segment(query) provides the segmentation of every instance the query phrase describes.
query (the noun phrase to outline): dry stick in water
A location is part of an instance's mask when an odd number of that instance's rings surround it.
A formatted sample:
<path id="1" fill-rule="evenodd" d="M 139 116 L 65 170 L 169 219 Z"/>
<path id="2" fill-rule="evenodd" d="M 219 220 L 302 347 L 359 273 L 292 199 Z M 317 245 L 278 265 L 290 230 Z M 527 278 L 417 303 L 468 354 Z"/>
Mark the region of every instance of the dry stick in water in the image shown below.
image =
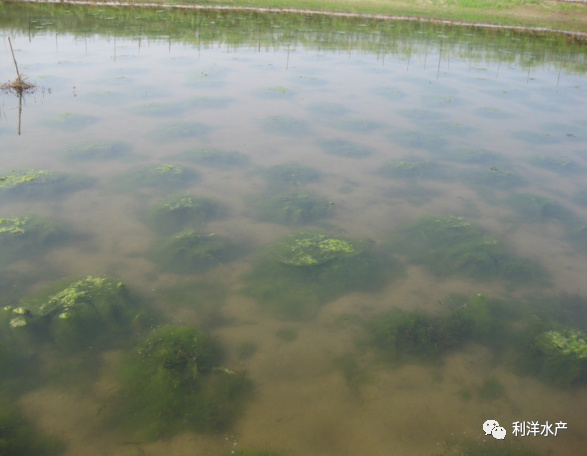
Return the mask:
<path id="1" fill-rule="evenodd" d="M 19 80 L 23 80 L 22 79 L 20 75 L 15 57 L 11 41 L 10 37 L 8 37 L 8 40 L 10 47 L 14 63 L 17 75 L 17 79 Z"/>
<path id="2" fill-rule="evenodd" d="M 19 95 L 28 91 L 33 91 L 36 87 L 35 85 L 27 82 L 21 75 L 18 69 L 17 61 L 16 61 L 10 37 L 8 39 L 17 75 L 17 78 L 12 82 L 1 85 L 0 89 L 6 91 L 10 91 L 18 95 Z"/>

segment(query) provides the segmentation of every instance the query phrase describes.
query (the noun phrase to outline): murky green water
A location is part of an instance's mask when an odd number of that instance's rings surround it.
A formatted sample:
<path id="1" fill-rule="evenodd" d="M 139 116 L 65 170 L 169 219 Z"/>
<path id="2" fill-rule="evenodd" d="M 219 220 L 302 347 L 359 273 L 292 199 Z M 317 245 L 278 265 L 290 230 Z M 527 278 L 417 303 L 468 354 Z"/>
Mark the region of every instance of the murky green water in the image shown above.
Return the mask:
<path id="1" fill-rule="evenodd" d="M 22 99 L 5 92 L 0 99 L 0 319 L 0 443 L 12 454 L 91 455 L 212 455 L 237 454 L 327 455 L 581 454 L 587 442 L 587 286 L 585 279 L 587 252 L 587 54 L 585 44 L 568 38 L 341 18 L 70 7 L 1 7 L 1 82 L 15 78 L 7 36 L 11 36 L 20 71 L 39 87 Z M 484 434 L 483 422 L 496 419 L 507 433 L 503 441 Z M 514 422 L 537 423 L 534 434 L 514 436 Z M 18 427 L 7 410 L 26 420 Z M 43 440 L 26 446 L 37 433 Z"/>

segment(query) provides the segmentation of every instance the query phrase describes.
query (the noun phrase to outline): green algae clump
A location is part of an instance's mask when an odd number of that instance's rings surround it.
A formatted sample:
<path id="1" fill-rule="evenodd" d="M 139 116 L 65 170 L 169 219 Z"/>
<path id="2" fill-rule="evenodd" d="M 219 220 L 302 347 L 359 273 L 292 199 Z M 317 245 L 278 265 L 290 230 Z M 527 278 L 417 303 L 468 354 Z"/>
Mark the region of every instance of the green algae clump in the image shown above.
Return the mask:
<path id="1" fill-rule="evenodd" d="M 547 320 L 535 320 L 522 335 L 522 350 L 519 355 L 517 365 L 523 374 L 529 374 L 534 375 L 550 385 L 566 388 L 574 385 L 585 384 L 587 380 L 587 334 L 581 329 Z"/>
<path id="2" fill-rule="evenodd" d="M 275 246 L 273 250 L 274 259 L 278 262 L 282 264 L 294 266 L 307 266 L 320 265 L 336 259 L 340 259 L 356 255 L 360 252 L 360 247 L 352 242 L 346 240 L 334 238 L 322 233 L 317 233 L 303 232 L 297 234 L 288 236 L 285 240 Z"/>
<path id="3" fill-rule="evenodd" d="M 561 328 L 563 329 L 549 330 L 544 332 L 536 337 L 535 341 L 539 363 L 538 375 L 547 381 L 556 385 L 567 386 L 576 383 L 585 383 L 587 380 L 587 334 L 577 329 L 571 328 Z"/>
<path id="4" fill-rule="evenodd" d="M 122 336 L 128 332 L 132 318 L 136 315 L 133 301 L 127 288 L 121 282 L 105 277 L 86 276 L 80 279 L 60 283 L 32 299 L 23 302 L 25 308 L 30 310 L 30 328 L 40 340 L 47 339 L 61 349 L 72 351 L 83 350 L 91 346 L 111 343 L 112 338 L 117 335 Z"/>
<path id="5" fill-rule="evenodd" d="M 205 334 L 198 330 L 187 326 L 164 326 L 153 331 L 126 359 L 121 371 L 122 390 L 115 399 L 114 407 L 107 413 L 109 424 L 114 425 L 132 438 L 151 440 L 171 436 L 181 431 L 214 432 L 225 430 L 231 426 L 241 411 L 251 386 L 245 375 L 222 366 L 222 352 L 219 346 Z"/>
<path id="6" fill-rule="evenodd" d="M 333 205 L 327 200 L 312 193 L 306 193 L 293 192 L 291 193 L 272 193 L 256 195 L 249 198 L 247 202 L 259 220 L 287 225 L 300 225 L 307 224 L 328 216 L 333 212 Z"/>
<path id="7" fill-rule="evenodd" d="M 315 316 L 322 304 L 351 291 L 370 291 L 377 290 L 398 275 L 399 269 L 397 265 L 391 258 L 380 252 L 374 250 L 368 242 L 345 239 L 319 232 L 300 232 L 289 236 L 268 247 L 256 263 L 252 272 L 246 276 L 247 283 L 245 292 L 278 316 L 285 319 L 305 319 Z"/>
<path id="8" fill-rule="evenodd" d="M 169 234 L 190 226 L 200 226 L 209 221 L 222 217 L 225 212 L 224 207 L 218 202 L 212 199 L 204 197 L 200 197 L 184 194 L 179 194 L 166 199 L 153 206 L 147 213 L 145 217 L 145 221 L 151 228 L 160 233 L 165 234 Z"/>
<path id="9" fill-rule="evenodd" d="M 390 238 L 388 245 L 392 251 L 404 255 L 417 264 L 421 264 L 433 274 L 442 277 L 458 275 L 480 280 L 501 280 L 524 283 L 547 283 L 548 275 L 541 267 L 526 259 L 517 258 L 509 253 L 508 249 L 492 236 L 475 226 L 465 218 L 453 216 L 427 216 L 401 230 Z"/>

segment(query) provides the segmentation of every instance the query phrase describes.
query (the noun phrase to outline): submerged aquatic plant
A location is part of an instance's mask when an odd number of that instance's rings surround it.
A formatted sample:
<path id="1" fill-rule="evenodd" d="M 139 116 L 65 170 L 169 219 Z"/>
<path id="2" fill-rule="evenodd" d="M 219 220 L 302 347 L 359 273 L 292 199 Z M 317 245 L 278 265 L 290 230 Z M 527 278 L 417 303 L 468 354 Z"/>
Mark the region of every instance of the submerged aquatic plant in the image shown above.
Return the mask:
<path id="1" fill-rule="evenodd" d="M 328 154 L 349 158 L 365 158 L 372 155 L 373 151 L 371 148 L 345 140 L 339 139 L 334 139 L 330 140 L 323 140 L 318 143 L 321 148 Z"/>
<path id="2" fill-rule="evenodd" d="M 199 177 L 197 173 L 193 170 L 179 165 L 168 163 L 153 164 L 133 169 L 118 176 L 116 179 L 119 188 L 126 189 L 130 191 L 134 191 L 138 188 L 149 188 L 169 191 L 173 191 L 188 185 Z"/>
<path id="3" fill-rule="evenodd" d="M 234 151 L 228 151 L 215 148 L 200 147 L 193 149 L 189 149 L 174 156 L 175 159 L 198 164 L 205 166 L 216 168 L 230 168 L 239 167 L 247 164 L 249 159 L 247 155 Z"/>
<path id="4" fill-rule="evenodd" d="M 208 125 L 196 122 L 176 121 L 178 122 L 172 122 L 159 128 L 151 135 L 157 140 L 163 142 L 167 142 L 188 139 L 199 138 L 207 136 L 211 132 L 213 128 Z"/>
<path id="5" fill-rule="evenodd" d="M 115 336 L 123 335 L 129 331 L 132 320 L 138 313 L 133 300 L 125 285 L 110 278 L 102 277 L 86 276 L 80 279 L 61 282 L 36 296 L 22 301 L 22 317 L 27 320 L 23 326 L 41 340 L 46 339 L 55 344 L 61 349 L 71 351 L 84 350 L 91 346 L 110 343 Z"/>
<path id="6" fill-rule="evenodd" d="M 455 274 L 482 280 L 502 280 L 523 283 L 531 282 L 544 284 L 548 282 L 548 276 L 545 270 L 528 260 L 515 257 L 495 238 L 475 226 L 465 218 L 453 216 L 428 216 L 411 225 L 407 226 L 391 237 L 388 244 L 392 251 L 405 255 L 416 263 L 421 264 L 432 273 L 442 277 Z"/>
<path id="7" fill-rule="evenodd" d="M 37 256 L 56 243 L 62 240 L 66 237 L 66 232 L 54 222 L 48 219 L 42 217 L 31 215 L 25 216 L 12 216 L 0 218 L 0 265 L 10 263 L 18 259 L 25 259 L 32 255 Z"/>
<path id="8" fill-rule="evenodd" d="M 537 155 L 531 159 L 531 163 L 538 167 L 563 174 L 569 174 L 578 172 L 584 169 L 577 162 L 565 156 L 541 155 Z"/>
<path id="9" fill-rule="evenodd" d="M 92 180 L 81 176 L 71 176 L 66 174 L 45 170 L 36 170 L 31 168 L 23 169 L 13 169 L 4 175 L 0 175 L 0 196 L 5 195 L 11 197 L 31 197 L 37 199 L 50 198 L 63 193 L 80 189 L 88 185 Z"/>
<path id="10" fill-rule="evenodd" d="M 562 222 L 570 221 L 575 218 L 571 211 L 559 203 L 546 197 L 529 193 L 516 193 L 510 196 L 509 201 L 510 205 L 522 219 L 531 222 L 543 222 L 549 220 L 556 220 Z"/>
<path id="11" fill-rule="evenodd" d="M 399 269 L 396 263 L 386 256 L 372 249 L 367 243 L 333 236 L 327 233 L 313 232 L 301 232 L 286 237 L 267 248 L 264 255 L 260 258 L 252 272 L 246 277 L 247 281 L 246 292 L 282 318 L 301 319 L 312 317 L 318 312 L 320 305 L 350 291 L 371 291 L 378 289 L 397 275 Z"/>
<path id="12" fill-rule="evenodd" d="M 443 152 L 441 158 L 444 160 L 448 160 L 463 164 L 478 164 L 489 165 L 501 160 L 499 154 L 484 149 L 476 148 L 462 148 L 464 149 L 447 150 Z"/>
<path id="13" fill-rule="evenodd" d="M 225 209 L 222 204 L 212 199 L 204 197 L 200 197 L 184 194 L 179 194 L 168 198 L 158 203 L 148 210 L 144 217 L 145 221 L 151 228 L 160 233 L 167 234 L 177 232 L 187 227 L 195 227 L 200 226 L 212 220 L 222 217 L 225 213 Z"/>
<path id="14" fill-rule="evenodd" d="M 392 160 L 386 162 L 380 169 L 379 171 L 382 176 L 389 178 L 416 179 L 422 179 L 442 177 L 442 169 L 438 164 L 426 161 L 402 160 Z"/>
<path id="15" fill-rule="evenodd" d="M 64 158 L 68 160 L 108 160 L 126 158 L 130 156 L 132 147 L 129 143 L 118 141 L 86 141 L 67 148 L 63 153 Z"/>
<path id="16" fill-rule="evenodd" d="M 165 270 L 180 273 L 200 272 L 232 259 L 235 253 L 235 248 L 225 237 L 212 233 L 199 232 L 191 229 L 187 229 L 173 235 L 156 241 L 152 249 L 152 258 Z"/>
<path id="17" fill-rule="evenodd" d="M 108 417 L 111 425 L 115 425 L 127 434 L 149 440 L 173 435 L 181 431 L 215 432 L 227 429 L 235 420 L 242 410 L 248 392 L 251 386 L 245 375 L 222 366 L 222 352 L 219 346 L 204 333 L 188 326 L 164 326 L 153 331 L 126 359 L 121 371 L 122 388 Z"/>
<path id="18" fill-rule="evenodd" d="M 300 119 L 290 116 L 275 115 L 264 120 L 263 125 L 263 129 L 268 132 L 277 135 L 298 137 L 307 135 L 310 129 L 307 123 Z"/>
<path id="19" fill-rule="evenodd" d="M 55 437 L 47 436 L 42 433 L 30 422 L 12 406 L 8 402 L 2 398 L 0 401 L 0 455 L 5 456 L 56 456 L 62 453 L 64 449 L 63 443 Z"/>
<path id="20" fill-rule="evenodd" d="M 264 169 L 260 172 L 261 176 L 265 178 L 269 187 L 276 188 L 287 189 L 291 187 L 297 187 L 301 185 L 320 181 L 322 174 L 319 170 L 309 167 L 293 163 L 294 164 L 289 164 L 277 165 Z"/>
<path id="21" fill-rule="evenodd" d="M 486 167 L 486 168 L 469 171 L 465 171 L 462 175 L 464 180 L 472 185 L 477 187 L 480 186 L 494 188 L 500 190 L 509 190 L 520 186 L 524 184 L 524 179 L 514 172 L 509 169 L 495 166 Z"/>
<path id="22" fill-rule="evenodd" d="M 573 327 L 545 322 L 538 322 L 528 330 L 526 347 L 520 355 L 519 365 L 525 373 L 533 374 L 550 384 L 565 387 L 575 384 L 583 384 L 587 382 L 587 334 L 583 331 Z"/>
<path id="23" fill-rule="evenodd" d="M 282 264 L 294 266 L 311 266 L 324 264 L 336 259 L 342 259 L 359 254 L 362 250 L 359 245 L 346 240 L 334 238 L 328 235 L 323 233 L 301 232 L 287 237 L 281 242 L 275 245 L 272 250 L 272 255 L 274 260 Z"/>
<path id="24" fill-rule="evenodd" d="M 469 343 L 483 344 L 497 355 L 508 350 L 508 345 L 514 340 L 517 344 L 515 325 L 511 322 L 517 318 L 511 310 L 511 303 L 489 298 L 482 294 L 478 293 L 470 297 L 458 295 L 449 295 L 444 301 L 448 306 L 441 313 L 430 313 L 418 310 L 411 311 L 396 309 L 374 316 L 367 322 L 366 330 L 372 345 L 378 349 L 386 359 L 394 363 L 414 361 L 440 363 L 444 354 L 462 348 Z M 483 392 L 489 398 L 499 388 L 490 382 L 483 386 L 488 390 Z"/>
<path id="25" fill-rule="evenodd" d="M 296 192 L 288 193 L 276 193 L 272 192 L 267 194 L 262 194 L 249 197 L 247 202 L 257 216 L 260 220 L 288 225 L 298 225 L 307 224 L 328 216 L 333 212 L 333 205 L 327 200 L 312 193 L 300 193 Z"/>
<path id="26" fill-rule="evenodd" d="M 98 120 L 96 117 L 88 115 L 69 112 L 63 112 L 47 118 L 44 122 L 47 127 L 58 128 L 65 130 L 72 131 L 84 128 L 94 123 Z"/>

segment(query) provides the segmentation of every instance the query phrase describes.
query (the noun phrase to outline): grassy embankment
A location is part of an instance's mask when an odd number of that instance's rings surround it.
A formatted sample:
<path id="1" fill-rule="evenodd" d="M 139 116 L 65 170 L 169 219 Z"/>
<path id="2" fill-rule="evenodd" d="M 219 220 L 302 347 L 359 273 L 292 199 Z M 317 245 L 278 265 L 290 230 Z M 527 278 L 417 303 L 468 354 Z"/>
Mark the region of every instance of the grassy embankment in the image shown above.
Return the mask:
<path id="1" fill-rule="evenodd" d="M 171 4 L 208 7 L 218 7 L 223 6 L 253 8 L 287 9 L 372 15 L 400 16 L 469 23 L 479 23 L 506 26 L 538 28 L 582 32 L 587 33 L 587 3 L 540 0 L 131 0 L 127 3 L 139 4 L 148 3 Z M 120 0 L 122 4 L 128 1 Z"/>

